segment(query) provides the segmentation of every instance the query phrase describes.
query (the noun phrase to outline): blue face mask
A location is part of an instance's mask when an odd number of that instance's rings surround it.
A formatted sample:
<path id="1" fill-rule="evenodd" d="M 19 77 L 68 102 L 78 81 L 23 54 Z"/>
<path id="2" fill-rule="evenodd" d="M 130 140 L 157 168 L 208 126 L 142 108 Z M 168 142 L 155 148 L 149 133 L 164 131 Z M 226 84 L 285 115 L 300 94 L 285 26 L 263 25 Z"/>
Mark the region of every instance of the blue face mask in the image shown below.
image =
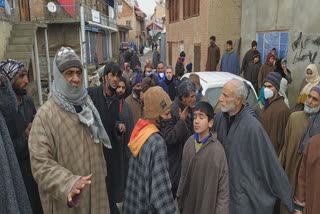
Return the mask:
<path id="1" fill-rule="evenodd" d="M 185 60 L 185 58 L 183 57 L 181 57 L 181 61 L 184 62 Z"/>

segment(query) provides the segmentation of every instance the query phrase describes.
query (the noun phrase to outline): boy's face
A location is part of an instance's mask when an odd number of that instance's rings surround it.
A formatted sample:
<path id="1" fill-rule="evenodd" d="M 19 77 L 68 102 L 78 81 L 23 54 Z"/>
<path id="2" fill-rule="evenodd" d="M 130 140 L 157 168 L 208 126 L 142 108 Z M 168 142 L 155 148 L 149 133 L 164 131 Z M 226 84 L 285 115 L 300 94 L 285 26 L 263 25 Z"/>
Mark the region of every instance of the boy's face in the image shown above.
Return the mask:
<path id="1" fill-rule="evenodd" d="M 213 124 L 213 120 L 208 121 L 208 116 L 204 113 L 199 110 L 197 110 L 193 113 L 194 121 L 193 120 L 194 127 L 194 131 L 199 134 L 205 133 L 207 131 L 211 128 L 212 128 Z"/>

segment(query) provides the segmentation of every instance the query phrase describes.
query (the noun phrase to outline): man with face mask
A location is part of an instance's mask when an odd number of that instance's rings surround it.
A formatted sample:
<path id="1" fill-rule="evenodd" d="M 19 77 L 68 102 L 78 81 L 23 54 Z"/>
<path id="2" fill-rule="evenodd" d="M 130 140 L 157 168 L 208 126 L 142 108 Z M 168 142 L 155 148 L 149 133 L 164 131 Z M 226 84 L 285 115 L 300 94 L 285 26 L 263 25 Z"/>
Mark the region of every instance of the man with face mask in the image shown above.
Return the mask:
<path id="1" fill-rule="evenodd" d="M 168 163 L 166 150 L 166 146 L 164 140 L 159 133 L 159 127 L 157 122 L 160 117 L 167 119 L 170 118 L 170 109 L 172 102 L 167 94 L 163 90 L 161 87 L 157 86 L 148 89 L 145 93 L 144 102 L 145 102 L 144 111 L 144 118 L 139 119 L 133 130 L 128 146 L 131 152 L 125 198 L 123 212 L 125 214 L 159 213 L 166 214 L 171 214 L 176 213 L 176 209 L 171 191 L 171 185 L 168 170 Z"/>
<path id="2" fill-rule="evenodd" d="M 148 76 L 154 81 L 155 85 L 160 86 L 162 85 L 165 79 L 164 63 L 162 62 L 160 62 L 157 66 L 156 72 L 155 75 L 151 76 Z"/>
<path id="3" fill-rule="evenodd" d="M 285 142 L 282 150 L 279 157 L 282 165 L 288 177 L 293 192 L 295 192 L 297 177 L 297 175 L 305 145 L 304 145 L 299 148 L 300 144 L 308 143 L 309 138 L 318 133 L 316 130 L 317 125 L 320 121 L 319 115 L 320 107 L 320 85 L 315 85 L 317 86 L 312 87 L 305 101 L 304 110 L 302 111 L 293 112 L 290 116 L 286 127 L 285 136 Z M 290 214 L 282 206 L 280 212 L 282 214 Z"/>
<path id="4" fill-rule="evenodd" d="M 220 58 L 220 51 L 219 47 L 215 44 L 216 40 L 216 38 L 215 36 L 211 36 L 210 39 L 210 46 L 208 47 L 207 54 L 206 71 L 217 71 L 217 66 L 219 62 Z"/>
<path id="5" fill-rule="evenodd" d="M 218 140 L 221 142 L 225 150 L 229 169 L 230 205 L 229 214 L 268 214 L 272 213 L 277 198 L 280 198 L 285 206 L 292 212 L 292 195 L 289 182 L 284 171 L 279 162 L 270 140 L 264 129 L 257 119 L 247 110 L 245 105 L 247 94 L 247 89 L 242 81 L 238 80 L 230 80 L 224 86 L 219 100 L 221 104 L 221 111 L 216 114 L 214 121 L 214 129 L 217 133 Z"/>
<path id="6" fill-rule="evenodd" d="M 106 131 L 109 136 L 112 145 L 112 149 L 104 148 L 104 155 L 106 160 L 107 166 L 107 170 L 108 174 L 106 179 L 108 191 L 109 201 L 111 213 L 120 213 L 115 203 L 119 203 L 123 202 L 124 192 L 124 188 L 121 182 L 122 177 L 121 172 L 118 168 L 121 168 L 121 147 L 117 137 L 118 135 L 122 135 L 126 130 L 125 125 L 120 121 L 119 112 L 119 100 L 116 93 L 116 90 L 118 86 L 119 78 L 121 77 L 122 73 L 117 63 L 112 62 L 108 62 L 105 66 L 103 80 L 103 84 L 97 87 L 89 88 L 88 93 L 92 100 L 100 115 L 103 124 Z"/>
<path id="7" fill-rule="evenodd" d="M 173 74 L 173 69 L 171 65 L 167 66 L 165 74 L 165 80 L 160 85 L 167 93 L 172 101 L 174 100 L 177 94 L 178 88 L 180 84 L 180 80 Z"/>
<path id="8" fill-rule="evenodd" d="M 83 79 L 82 64 L 77 54 L 70 48 L 66 47 L 62 47 L 57 52 L 53 62 L 53 72 L 54 78 L 51 97 L 48 100 L 39 110 L 34 119 L 29 138 L 29 147 L 31 164 L 33 175 L 38 185 L 44 213 L 68 213 L 72 214 L 103 213 L 110 213 L 105 179 L 107 175 L 106 170 L 106 165 L 103 153 L 103 146 L 111 149 L 111 145 L 110 140 L 104 128 L 98 112 L 87 93 Z"/>
<path id="9" fill-rule="evenodd" d="M 27 87 L 29 82 L 28 77 L 28 71 L 21 62 L 11 59 L 7 59 L 7 60 L 0 62 L 0 72 L 6 75 L 10 81 L 13 89 L 15 93 L 18 106 L 18 111 L 9 118 L 7 120 L 7 124 L 10 135 L 13 142 L 16 153 L 24 181 L 32 208 L 34 213 L 43 213 L 40 199 L 37 185 L 32 175 L 30 161 L 28 145 L 28 140 L 32 124 L 33 119 L 36 113 L 35 106 L 31 97 L 27 95 Z"/>
<path id="10" fill-rule="evenodd" d="M 279 155 L 283 146 L 284 142 L 284 138 L 285 130 L 290 113 L 289 109 L 285 103 L 283 97 L 279 95 L 280 83 L 282 78 L 280 74 L 275 72 L 270 72 L 264 81 L 264 92 L 265 104 L 260 113 L 259 118 L 262 125 L 268 134 L 273 145 L 277 155 Z"/>

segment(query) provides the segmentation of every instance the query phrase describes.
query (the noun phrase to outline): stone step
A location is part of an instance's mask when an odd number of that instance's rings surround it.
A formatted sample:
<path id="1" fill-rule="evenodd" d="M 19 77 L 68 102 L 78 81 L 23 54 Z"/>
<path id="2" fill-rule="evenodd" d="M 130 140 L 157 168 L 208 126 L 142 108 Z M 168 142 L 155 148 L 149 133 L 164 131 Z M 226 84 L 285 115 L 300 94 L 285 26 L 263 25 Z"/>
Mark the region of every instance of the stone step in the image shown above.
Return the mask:
<path id="1" fill-rule="evenodd" d="M 29 59 L 31 56 L 31 51 L 27 51 L 29 52 L 6 52 L 5 54 L 6 58 L 19 59 Z"/>
<path id="2" fill-rule="evenodd" d="M 31 29 L 33 30 L 13 30 L 11 33 L 11 37 L 33 37 L 35 33 L 35 30 Z"/>
<path id="3" fill-rule="evenodd" d="M 35 24 L 31 23 L 21 23 L 19 24 L 15 24 L 13 27 L 13 29 L 14 31 L 19 30 L 36 30 L 36 28 L 37 28 Z"/>
<path id="4" fill-rule="evenodd" d="M 32 45 L 13 45 L 9 44 L 7 47 L 6 51 L 9 52 L 27 52 L 32 51 Z"/>
<path id="5" fill-rule="evenodd" d="M 9 44 L 12 45 L 32 45 L 33 43 L 33 37 L 14 37 L 9 39 Z"/>

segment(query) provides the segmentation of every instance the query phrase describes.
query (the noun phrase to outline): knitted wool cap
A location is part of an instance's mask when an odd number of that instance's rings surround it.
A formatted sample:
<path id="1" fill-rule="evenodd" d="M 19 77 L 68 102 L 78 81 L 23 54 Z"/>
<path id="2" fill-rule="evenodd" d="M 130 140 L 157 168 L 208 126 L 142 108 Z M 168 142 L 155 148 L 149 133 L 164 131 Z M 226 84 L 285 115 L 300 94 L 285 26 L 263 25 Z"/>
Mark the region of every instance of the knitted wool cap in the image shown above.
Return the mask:
<path id="1" fill-rule="evenodd" d="M 280 89 L 280 85 L 282 77 L 281 74 L 280 74 L 277 72 L 270 72 L 264 80 L 264 83 L 267 82 L 271 83 L 279 92 Z"/>
<path id="2" fill-rule="evenodd" d="M 0 64 L 0 72 L 6 75 L 7 78 L 11 81 L 21 72 L 24 70 L 24 66 L 21 62 L 11 59 L 6 59 L 8 60 L 1 61 Z"/>
<path id="3" fill-rule="evenodd" d="M 82 70 L 82 64 L 79 57 L 78 56 L 72 48 L 68 47 L 62 47 L 57 51 L 56 56 L 56 64 L 60 72 L 62 73 L 66 70 L 72 67 L 76 67 Z"/>
<path id="4" fill-rule="evenodd" d="M 166 111 L 171 108 L 172 101 L 171 100 L 167 93 L 159 86 L 149 88 L 145 93 L 144 96 L 144 118 L 147 119 L 155 119 L 159 117 L 160 115 Z"/>
<path id="5" fill-rule="evenodd" d="M 315 85 L 315 86 L 311 88 L 311 91 L 314 91 L 320 95 L 320 84 L 319 84 Z"/>

